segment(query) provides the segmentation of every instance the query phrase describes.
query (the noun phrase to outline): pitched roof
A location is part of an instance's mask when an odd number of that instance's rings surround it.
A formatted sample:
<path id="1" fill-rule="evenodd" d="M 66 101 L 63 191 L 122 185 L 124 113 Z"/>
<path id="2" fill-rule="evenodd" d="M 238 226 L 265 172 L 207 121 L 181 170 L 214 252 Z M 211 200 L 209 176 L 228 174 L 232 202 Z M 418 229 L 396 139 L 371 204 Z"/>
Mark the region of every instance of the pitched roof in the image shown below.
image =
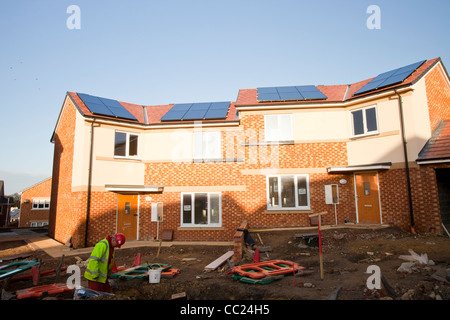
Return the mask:
<path id="1" fill-rule="evenodd" d="M 450 120 L 441 120 L 434 130 L 432 135 L 418 155 L 418 162 L 422 161 L 439 160 L 450 159 Z"/>
<path id="2" fill-rule="evenodd" d="M 253 105 L 271 105 L 296 104 L 324 103 L 333 102 L 342 102 L 378 93 L 384 91 L 413 84 L 417 81 L 432 67 L 442 59 L 436 58 L 424 62 L 417 70 L 410 75 L 401 83 L 393 85 L 361 94 L 355 97 L 352 95 L 376 77 L 374 77 L 350 84 L 346 85 L 322 85 L 317 87 L 321 92 L 327 96 L 328 99 L 308 101 L 285 101 L 263 102 L 259 102 L 257 99 L 257 89 L 240 89 L 236 102 L 236 106 Z"/>
<path id="3" fill-rule="evenodd" d="M 148 105 L 138 105 L 120 101 L 117 101 L 138 120 L 137 121 L 125 119 L 120 119 L 120 121 L 131 123 L 136 123 L 144 125 L 169 124 L 174 124 L 182 122 L 185 123 L 190 123 L 195 121 L 166 121 L 162 122 L 161 119 L 175 104 L 146 106 Z M 93 114 L 79 96 L 74 92 L 67 92 L 67 94 L 81 113 L 85 116 L 98 118 L 109 119 L 117 121 L 117 118 L 103 115 Z M 202 122 L 209 123 L 214 123 L 228 121 L 236 121 L 236 114 L 235 103 L 231 101 L 227 116 L 225 119 L 215 120 L 202 120 Z"/>
<path id="4" fill-rule="evenodd" d="M 212 123 L 233 121 L 237 121 L 236 111 L 236 107 L 243 106 L 258 106 L 292 104 L 330 103 L 343 102 L 379 93 L 380 92 L 411 85 L 417 81 L 429 70 L 436 64 L 442 60 L 439 58 L 435 58 L 424 62 L 419 68 L 406 78 L 403 82 L 354 96 L 352 95 L 376 77 L 349 84 L 337 85 L 322 85 L 315 87 L 328 97 L 322 100 L 298 101 L 281 101 L 259 102 L 257 98 L 257 89 L 240 89 L 237 96 L 236 102 L 231 102 L 226 119 L 216 120 L 202 120 L 206 123 L 210 122 Z M 195 121 L 166 121 L 162 122 L 161 119 L 175 104 L 159 105 L 140 105 L 117 101 L 138 120 L 120 119 L 108 116 L 95 114 L 91 112 L 76 92 L 66 92 L 81 113 L 85 116 L 112 120 L 131 123 L 137 123 L 143 125 L 166 125 L 184 123 L 192 123 Z"/>

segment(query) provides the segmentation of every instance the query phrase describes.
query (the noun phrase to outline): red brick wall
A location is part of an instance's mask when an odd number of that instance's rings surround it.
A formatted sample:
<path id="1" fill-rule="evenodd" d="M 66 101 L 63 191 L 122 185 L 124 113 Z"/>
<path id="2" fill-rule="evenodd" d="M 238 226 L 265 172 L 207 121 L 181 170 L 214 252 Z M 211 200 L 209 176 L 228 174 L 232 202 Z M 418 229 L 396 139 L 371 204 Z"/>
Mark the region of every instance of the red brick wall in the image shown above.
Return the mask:
<path id="1" fill-rule="evenodd" d="M 427 100 L 429 109 L 431 129 L 433 131 L 441 118 L 446 119 L 450 119 L 450 90 L 447 82 L 444 77 L 444 71 L 442 71 L 439 65 L 426 75 L 425 80 L 426 87 L 427 93 Z"/>
<path id="2" fill-rule="evenodd" d="M 52 179 L 48 179 L 24 191 L 22 195 L 21 211 L 20 216 L 20 222 L 19 227 L 30 227 L 32 221 L 49 221 L 49 209 L 32 209 L 33 198 L 46 198 L 46 197 L 50 198 L 51 192 Z M 24 202 L 24 200 L 29 200 L 29 202 Z"/>
<path id="3" fill-rule="evenodd" d="M 74 140 L 76 117 L 77 109 L 68 98 L 60 116 L 59 122 L 54 135 L 54 155 L 52 181 L 52 190 L 49 223 L 49 234 L 58 241 L 65 243 L 71 235 L 74 247 L 79 247 L 84 245 L 85 216 L 86 200 L 80 192 L 72 193 L 72 170 L 74 146 Z"/>

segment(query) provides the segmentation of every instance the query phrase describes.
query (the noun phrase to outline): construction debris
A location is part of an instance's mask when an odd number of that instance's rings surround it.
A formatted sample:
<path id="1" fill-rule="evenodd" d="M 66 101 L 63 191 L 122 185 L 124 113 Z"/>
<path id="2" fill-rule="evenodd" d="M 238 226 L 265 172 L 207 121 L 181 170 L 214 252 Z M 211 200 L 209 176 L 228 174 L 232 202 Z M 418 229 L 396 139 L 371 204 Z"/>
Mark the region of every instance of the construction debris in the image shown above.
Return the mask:
<path id="1" fill-rule="evenodd" d="M 56 283 L 54 284 L 46 285 L 29 288 L 20 290 L 17 290 L 16 293 L 17 299 L 34 298 L 40 297 L 53 294 L 61 293 L 72 290 L 66 284 L 60 283 Z"/>
<path id="2" fill-rule="evenodd" d="M 39 261 L 36 259 L 32 259 L 34 260 L 29 260 L 14 262 L 1 266 L 0 267 L 0 280 L 3 279 L 11 277 L 17 274 L 32 268 L 34 266 L 35 266 L 39 265 Z"/>
<path id="3" fill-rule="evenodd" d="M 407 251 L 411 254 L 409 256 L 407 255 L 400 255 L 399 257 L 400 259 L 412 262 L 417 262 L 420 264 L 429 264 L 430 261 L 433 261 L 428 259 L 427 253 L 419 255 L 416 253 L 411 249 L 410 249 Z"/>
<path id="4" fill-rule="evenodd" d="M 154 266 L 158 266 L 161 270 L 161 277 L 171 278 L 176 275 L 180 273 L 180 270 L 172 268 L 172 266 L 167 264 L 153 263 L 147 263 L 133 267 L 113 273 L 111 276 L 112 279 L 126 279 L 124 280 L 142 279 L 140 280 L 148 279 L 149 275 L 149 269 Z"/>
<path id="5" fill-rule="evenodd" d="M 228 251 L 220 257 L 215 260 L 206 266 L 205 267 L 205 271 L 212 271 L 214 270 L 227 261 L 227 259 L 231 258 L 233 256 L 234 252 L 235 251 Z"/>
<path id="6" fill-rule="evenodd" d="M 75 289 L 73 300 L 80 300 L 98 297 L 99 296 L 113 296 L 113 294 L 97 291 L 90 289 L 82 287 L 80 288 Z"/>
<path id="7" fill-rule="evenodd" d="M 276 280 L 283 278 L 283 276 L 268 276 L 262 279 L 253 279 L 249 277 L 241 276 L 237 274 L 232 275 L 232 279 L 235 279 L 240 281 L 241 282 L 253 284 L 267 284 L 271 283 Z"/>
<path id="8" fill-rule="evenodd" d="M 281 260 L 273 260 L 269 261 L 238 266 L 233 267 L 229 273 L 229 274 L 233 274 L 238 275 L 242 277 L 254 279 L 260 279 L 272 276 L 284 275 L 298 272 L 303 270 L 304 268 L 295 263 L 291 261 Z"/>
<path id="9" fill-rule="evenodd" d="M 180 293 L 172 294 L 171 299 L 172 300 L 186 300 L 187 298 L 186 292 L 182 292 Z"/>
<path id="10" fill-rule="evenodd" d="M 399 258 L 403 260 L 406 260 L 408 262 L 403 262 L 397 270 L 398 272 L 412 274 L 410 273 L 420 272 L 421 268 L 425 265 L 431 266 L 435 265 L 434 261 L 433 260 L 429 260 L 427 254 L 421 254 L 419 255 L 416 253 L 411 249 L 407 250 L 409 251 L 410 255 L 400 255 Z"/>
<path id="11" fill-rule="evenodd" d="M 129 273 L 137 280 L 123 278 L 110 279 L 112 295 L 87 290 L 87 282 L 83 277 L 84 267 L 89 255 L 82 250 L 66 255 L 60 270 L 65 270 L 64 266 L 76 264 L 80 267 L 81 288 L 49 296 L 45 288 L 40 295 L 26 299 L 65 299 L 124 300 L 180 300 L 228 299 L 236 301 L 248 299 L 280 299 L 299 300 L 312 299 L 316 300 L 327 299 L 350 300 L 373 299 L 387 299 L 394 300 L 407 299 L 450 300 L 449 275 L 450 268 L 449 238 L 438 235 L 418 234 L 414 236 L 392 228 L 377 230 L 348 229 L 335 231 L 324 227 L 322 235 L 324 255 L 325 279 L 321 281 L 319 271 L 319 249 L 311 246 L 298 247 L 301 242 L 294 237 L 300 230 L 266 231 L 255 231 L 251 234 L 258 245 L 253 249 L 244 245 L 241 265 L 251 264 L 258 251 L 261 263 L 269 263 L 277 259 L 294 262 L 308 269 L 299 271 L 286 264 L 287 273 L 278 275 L 265 275 L 261 278 L 249 277 L 261 275 L 260 270 L 245 269 L 249 274 L 244 275 L 233 271 L 237 263 L 228 259 L 213 272 L 204 273 L 205 266 L 233 248 L 231 242 L 225 246 L 174 245 L 156 255 L 159 243 L 155 242 L 152 246 L 139 248 L 123 248 L 115 253 L 118 272 L 141 266 L 145 262 L 155 261 L 174 266 L 178 264 L 187 271 L 182 274 L 173 273 L 168 280 L 161 279 L 160 285 L 149 285 L 146 275 Z M 16 291 L 32 287 L 32 268 L 27 271 L 0 280 L 1 298 L 17 300 Z M 55 272 L 61 260 L 61 254 L 56 258 L 45 255 L 44 251 L 34 251 L 29 258 L 19 260 L 43 259 L 38 286 L 52 284 L 55 280 Z M 361 261 L 378 265 L 381 271 L 381 289 L 368 289 L 366 283 L 369 275 L 362 272 L 365 266 L 357 263 Z M 60 272 L 60 280 L 63 284 L 71 273 Z M 9 257 L 21 251 L 11 250 L 2 254 Z M 271 248 L 270 259 L 266 259 L 264 248 Z M 15 245 L 0 241 L 0 249 Z M 277 271 L 272 266 L 258 266 L 267 271 Z M 404 262 L 405 272 L 394 272 Z M 258 232 L 264 243 L 265 247 L 259 242 Z M 15 262 L 11 260 L 0 265 Z M 408 253 L 410 247 L 415 250 Z M 144 273 L 148 272 L 148 268 L 144 268 Z M 18 267 L 13 265 L 9 270 Z"/>

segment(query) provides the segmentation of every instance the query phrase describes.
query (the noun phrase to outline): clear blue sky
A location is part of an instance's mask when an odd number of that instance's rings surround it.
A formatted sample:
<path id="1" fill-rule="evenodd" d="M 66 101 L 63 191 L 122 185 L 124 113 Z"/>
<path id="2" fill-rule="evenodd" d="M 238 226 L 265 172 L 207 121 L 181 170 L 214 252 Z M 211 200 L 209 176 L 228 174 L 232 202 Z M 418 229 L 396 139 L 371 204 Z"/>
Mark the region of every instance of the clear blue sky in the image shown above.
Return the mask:
<path id="1" fill-rule="evenodd" d="M 235 100 L 239 89 L 263 86 L 326 84 L 347 84 L 373 77 L 382 72 L 422 60 L 441 57 L 448 69 L 450 64 L 450 45 L 448 39 L 450 28 L 450 0 L 409 1 L 343 0 L 302 1 L 268 0 L 163 0 L 97 1 L 67 0 L 0 1 L 0 180 L 5 180 L 5 194 L 13 194 L 52 175 L 53 145 L 50 140 L 66 91 L 82 92 L 132 103 L 151 105 L 170 103 Z M 381 29 L 369 29 L 365 23 L 371 15 L 365 11 L 371 4 L 380 7 Z M 69 29 L 65 22 L 71 15 L 66 12 L 69 5 L 76 5 L 81 9 L 80 29 Z"/>

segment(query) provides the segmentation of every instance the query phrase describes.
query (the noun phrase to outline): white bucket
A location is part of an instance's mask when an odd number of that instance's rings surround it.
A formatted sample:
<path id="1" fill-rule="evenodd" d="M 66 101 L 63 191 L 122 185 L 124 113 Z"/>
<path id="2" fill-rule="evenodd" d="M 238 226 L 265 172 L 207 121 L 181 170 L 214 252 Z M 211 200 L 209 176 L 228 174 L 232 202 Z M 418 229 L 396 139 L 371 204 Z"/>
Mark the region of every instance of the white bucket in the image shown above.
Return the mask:
<path id="1" fill-rule="evenodd" d="M 159 269 L 149 269 L 149 283 L 160 283 L 161 273 L 162 269 L 158 268 Z"/>

